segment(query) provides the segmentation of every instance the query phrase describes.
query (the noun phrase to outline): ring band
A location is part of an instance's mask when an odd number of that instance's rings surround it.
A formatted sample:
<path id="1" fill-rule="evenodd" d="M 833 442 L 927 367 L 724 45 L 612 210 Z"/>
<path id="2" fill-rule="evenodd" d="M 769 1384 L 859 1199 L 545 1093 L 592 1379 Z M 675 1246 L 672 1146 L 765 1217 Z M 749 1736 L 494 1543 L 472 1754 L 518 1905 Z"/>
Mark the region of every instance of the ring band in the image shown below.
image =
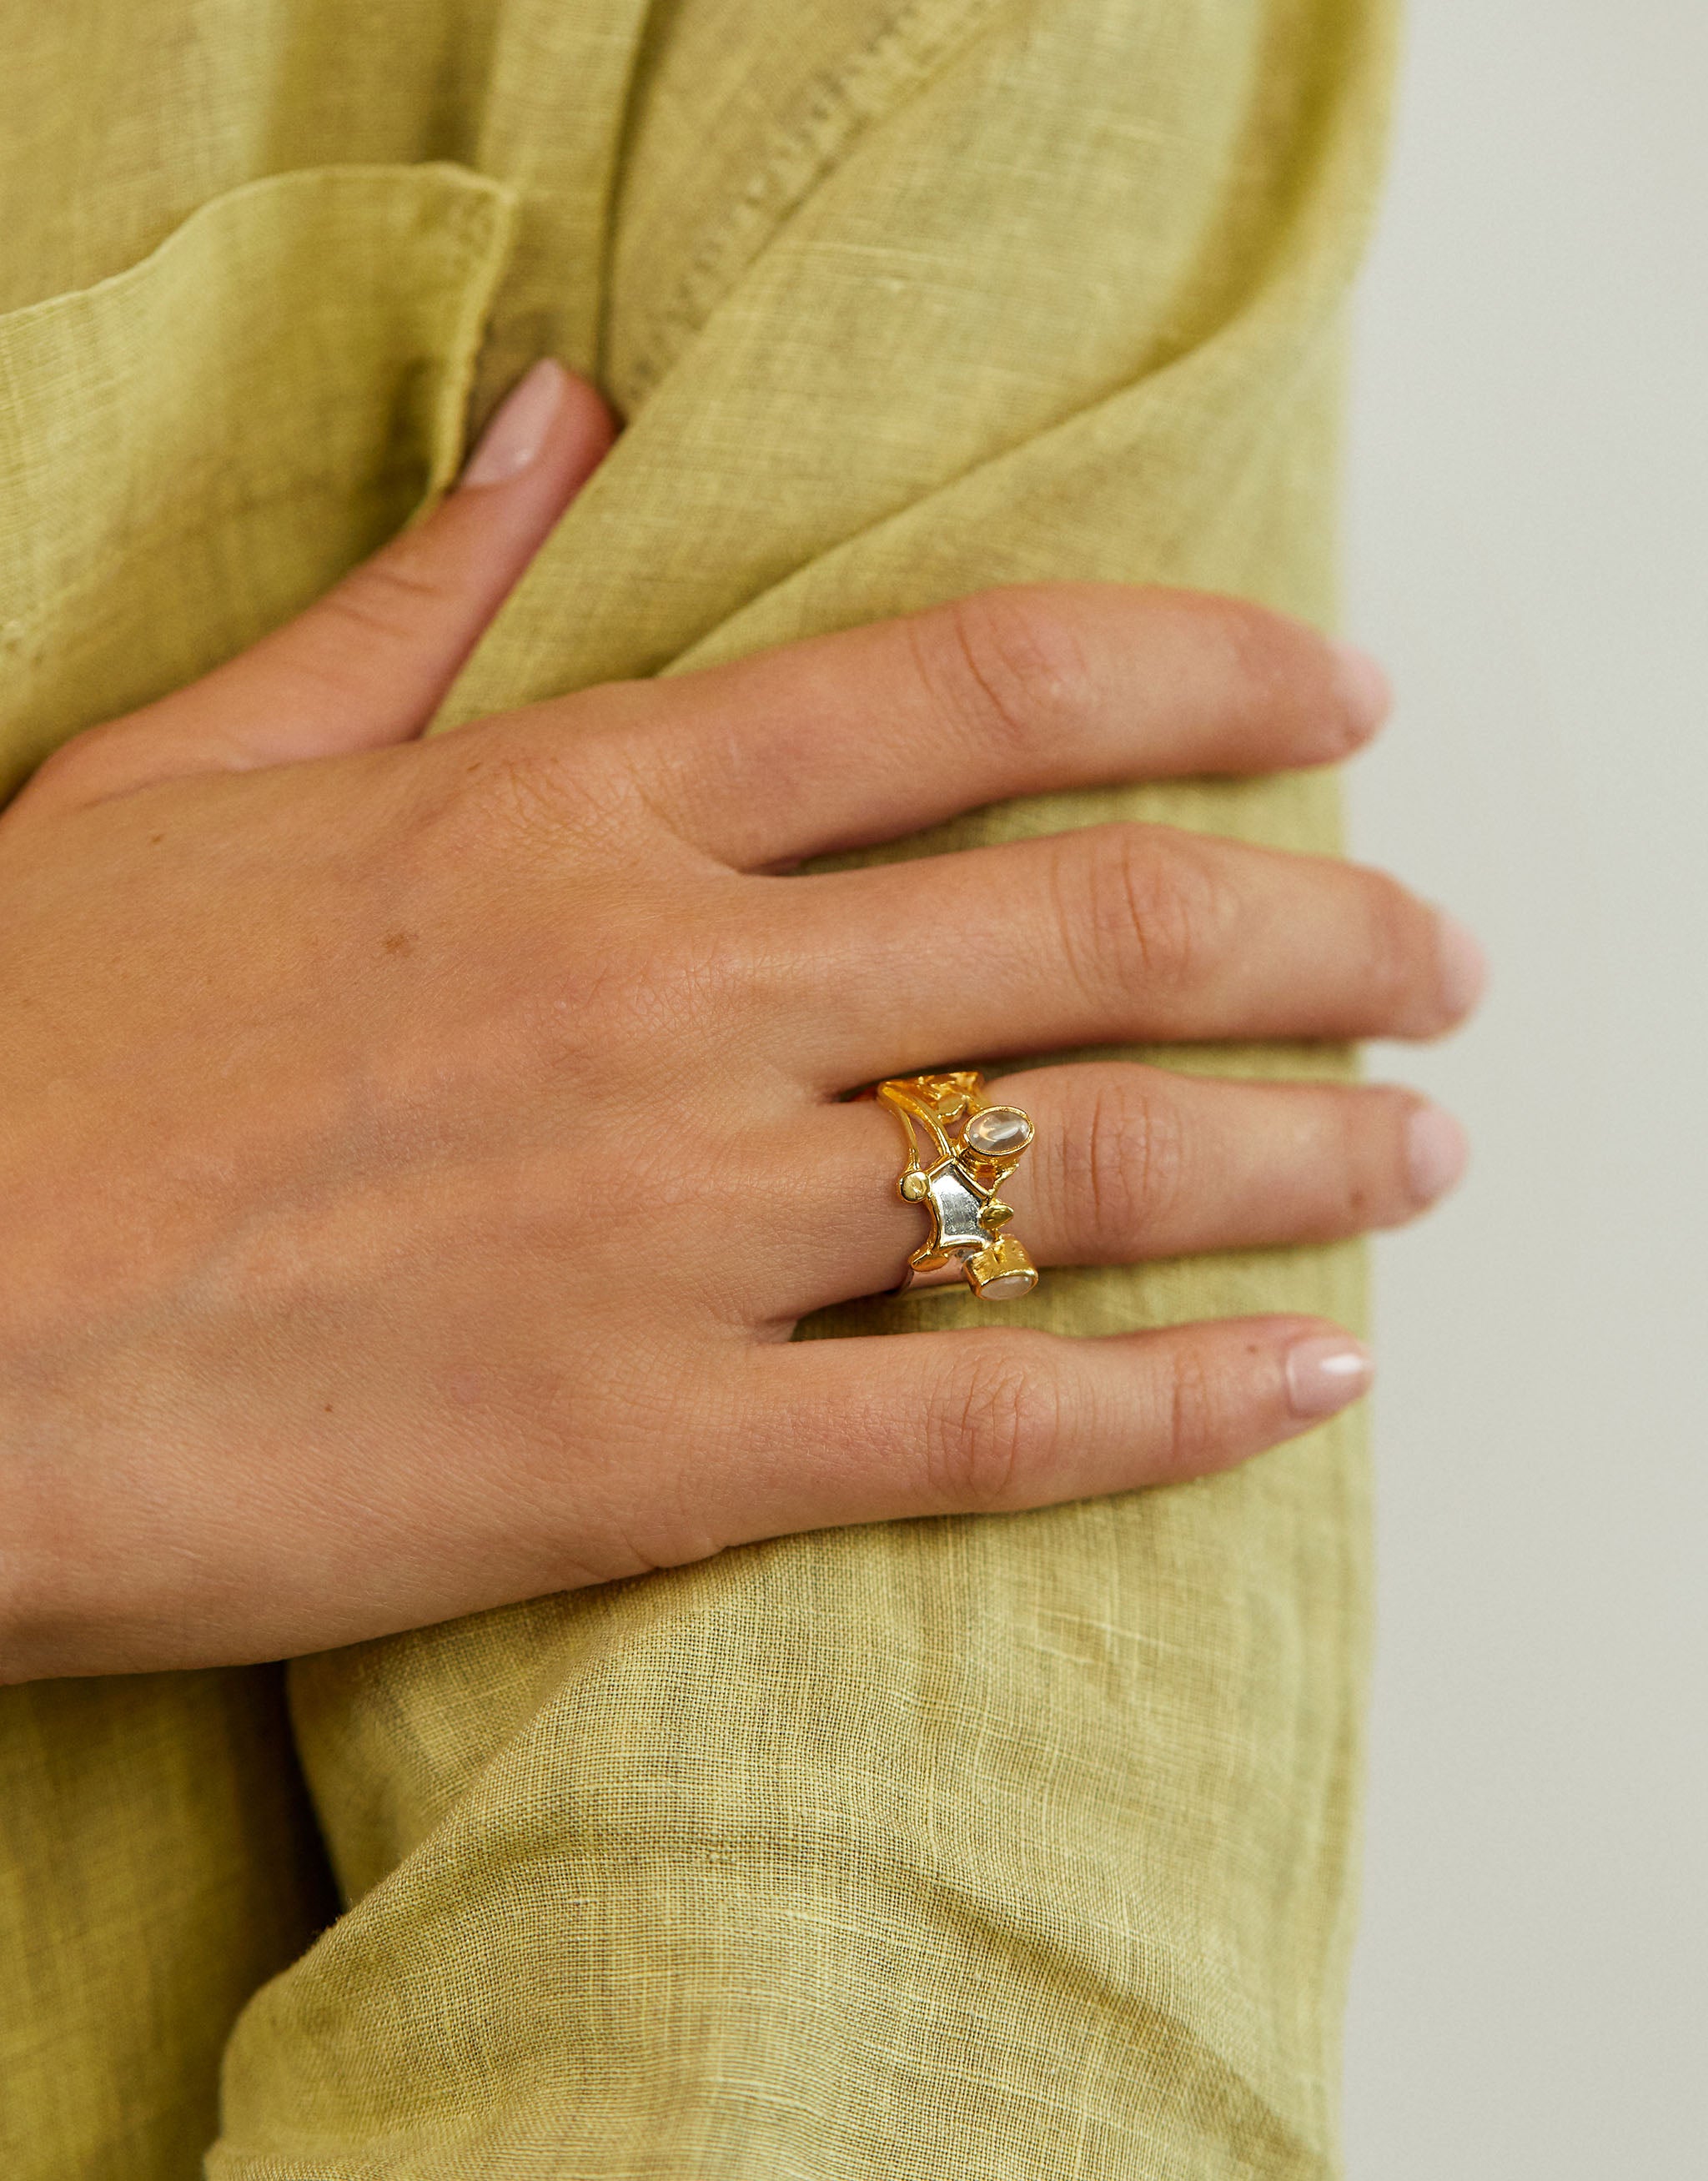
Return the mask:
<path id="1" fill-rule="evenodd" d="M 1020 1107 L 989 1104 L 981 1073 L 969 1070 L 887 1079 L 872 1094 L 897 1116 L 907 1145 L 907 1160 L 897 1186 L 903 1200 L 920 1204 L 931 1223 L 927 1240 L 910 1256 L 896 1292 L 964 1280 L 976 1295 L 990 1301 L 1015 1300 L 1036 1286 L 1039 1273 L 1024 1246 L 1003 1231 L 1014 1212 L 997 1194 L 1034 1140 L 1033 1124 Z"/>

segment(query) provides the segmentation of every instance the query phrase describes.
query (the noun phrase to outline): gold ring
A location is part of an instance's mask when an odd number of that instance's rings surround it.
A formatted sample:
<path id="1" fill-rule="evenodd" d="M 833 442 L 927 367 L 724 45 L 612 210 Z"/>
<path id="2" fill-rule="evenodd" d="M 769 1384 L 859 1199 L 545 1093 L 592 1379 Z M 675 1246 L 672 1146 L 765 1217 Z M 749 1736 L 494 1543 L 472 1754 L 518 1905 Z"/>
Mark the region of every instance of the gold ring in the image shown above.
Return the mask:
<path id="1" fill-rule="evenodd" d="M 1039 1273 L 1024 1246 L 1002 1231 L 1014 1214 L 997 1194 L 1034 1140 L 1032 1121 L 1019 1107 L 987 1102 L 981 1074 L 970 1070 L 893 1079 L 877 1085 L 874 1095 L 898 1117 L 907 1145 L 907 1160 L 897 1187 L 903 1200 L 920 1204 L 931 1223 L 926 1241 L 909 1256 L 897 1293 L 916 1285 L 943 1285 L 962 1278 L 976 1295 L 991 1301 L 1016 1299 L 1036 1286 Z M 929 1158 L 920 1156 L 922 1140 Z"/>

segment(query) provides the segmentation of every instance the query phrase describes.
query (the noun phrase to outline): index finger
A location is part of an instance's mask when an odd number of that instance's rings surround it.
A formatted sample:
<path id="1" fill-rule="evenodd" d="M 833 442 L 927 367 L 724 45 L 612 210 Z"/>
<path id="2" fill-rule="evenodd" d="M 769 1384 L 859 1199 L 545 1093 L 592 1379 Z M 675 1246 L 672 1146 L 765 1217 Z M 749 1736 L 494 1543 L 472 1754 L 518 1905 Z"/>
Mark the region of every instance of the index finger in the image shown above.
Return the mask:
<path id="1" fill-rule="evenodd" d="M 1294 620 L 1241 600 L 1152 587 L 1068 583 L 987 591 L 912 616 L 813 639 L 722 666 L 652 683 L 620 738 L 650 805 L 688 839 L 745 870 L 892 839 L 987 803 L 1025 793 L 1195 774 L 1261 772 L 1319 765 L 1340 758 L 1369 737 L 1388 710 L 1387 685 L 1374 661 Z"/>

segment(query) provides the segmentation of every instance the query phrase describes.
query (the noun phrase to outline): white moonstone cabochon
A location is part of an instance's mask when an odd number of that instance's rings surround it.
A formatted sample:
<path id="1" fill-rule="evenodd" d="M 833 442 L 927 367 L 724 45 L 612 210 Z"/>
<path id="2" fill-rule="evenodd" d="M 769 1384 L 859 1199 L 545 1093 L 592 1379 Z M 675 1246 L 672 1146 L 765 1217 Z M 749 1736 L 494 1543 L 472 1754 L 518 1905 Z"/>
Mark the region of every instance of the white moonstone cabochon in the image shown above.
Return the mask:
<path id="1" fill-rule="evenodd" d="M 964 1140 L 969 1147 L 981 1156 L 995 1158 L 1011 1157 L 1026 1147 L 1032 1141 L 1033 1129 L 1030 1119 L 1020 1109 L 1006 1106 L 992 1106 L 973 1117 L 965 1128 Z"/>

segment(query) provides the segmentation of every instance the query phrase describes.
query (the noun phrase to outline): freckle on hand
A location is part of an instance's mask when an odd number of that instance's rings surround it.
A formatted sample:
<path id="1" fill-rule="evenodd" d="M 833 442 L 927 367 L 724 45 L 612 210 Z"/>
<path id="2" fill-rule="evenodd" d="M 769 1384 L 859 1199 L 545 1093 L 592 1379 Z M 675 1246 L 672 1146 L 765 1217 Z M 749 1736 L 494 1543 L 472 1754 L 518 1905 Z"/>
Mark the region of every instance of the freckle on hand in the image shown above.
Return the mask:
<path id="1" fill-rule="evenodd" d="M 384 941 L 384 952 L 395 957 L 405 957 L 412 952 L 416 942 L 414 935 L 406 930 L 398 930 L 388 934 Z"/>

